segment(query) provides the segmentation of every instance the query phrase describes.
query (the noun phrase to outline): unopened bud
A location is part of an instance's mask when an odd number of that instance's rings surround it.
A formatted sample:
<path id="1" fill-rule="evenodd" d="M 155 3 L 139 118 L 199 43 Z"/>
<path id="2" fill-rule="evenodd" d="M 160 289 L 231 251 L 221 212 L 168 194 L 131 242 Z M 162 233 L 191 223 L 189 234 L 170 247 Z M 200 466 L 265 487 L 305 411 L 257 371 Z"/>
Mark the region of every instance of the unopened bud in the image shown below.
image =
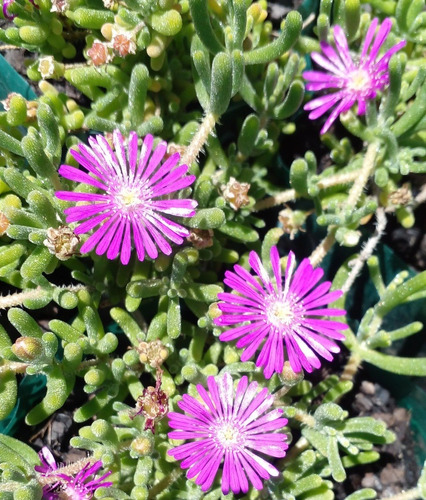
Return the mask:
<path id="1" fill-rule="evenodd" d="M 300 372 L 294 372 L 290 365 L 289 361 L 285 361 L 282 373 L 278 375 L 285 386 L 292 387 L 304 379 L 304 373 L 302 369 Z"/>
<path id="2" fill-rule="evenodd" d="M 152 440 L 147 437 L 140 437 L 133 440 L 130 447 L 135 452 L 140 456 L 146 456 L 151 454 L 153 450 L 153 444 Z"/>
<path id="3" fill-rule="evenodd" d="M 44 351 L 42 342 L 40 339 L 33 337 L 19 337 L 16 341 L 11 347 L 12 351 L 20 360 L 25 361 L 32 361 L 36 359 L 42 355 Z"/>
<path id="4" fill-rule="evenodd" d="M 222 195 L 229 204 L 234 210 L 237 210 L 244 206 L 248 205 L 250 201 L 248 196 L 248 192 L 250 188 L 250 184 L 246 183 L 241 183 L 237 181 L 234 177 L 231 177 L 226 185 L 221 186 Z"/>
<path id="5" fill-rule="evenodd" d="M 156 340 L 151 342 L 140 342 L 137 348 L 139 355 L 140 363 L 147 364 L 153 368 L 159 368 L 167 358 L 169 353 L 167 349 L 164 345 L 160 340 Z"/>
<path id="6" fill-rule="evenodd" d="M 77 253 L 76 249 L 80 242 L 80 237 L 74 233 L 70 227 L 66 226 L 61 226 L 57 228 L 49 228 L 47 231 L 47 237 L 43 243 L 48 248 L 49 252 L 56 256 L 60 260 L 65 261 Z"/>

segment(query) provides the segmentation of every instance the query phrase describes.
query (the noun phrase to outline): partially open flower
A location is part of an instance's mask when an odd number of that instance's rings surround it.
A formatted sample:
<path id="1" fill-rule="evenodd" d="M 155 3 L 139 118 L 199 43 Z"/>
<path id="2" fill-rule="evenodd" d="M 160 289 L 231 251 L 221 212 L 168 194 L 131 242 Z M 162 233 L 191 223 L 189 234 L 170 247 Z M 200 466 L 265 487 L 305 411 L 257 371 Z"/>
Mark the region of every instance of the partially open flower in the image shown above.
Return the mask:
<path id="1" fill-rule="evenodd" d="M 57 228 L 49 228 L 47 231 L 47 237 L 43 243 L 48 248 L 49 252 L 56 256 L 59 260 L 63 261 L 67 260 L 77 253 L 77 248 L 80 242 L 80 237 L 74 233 L 74 232 L 69 226 L 61 226 Z"/>

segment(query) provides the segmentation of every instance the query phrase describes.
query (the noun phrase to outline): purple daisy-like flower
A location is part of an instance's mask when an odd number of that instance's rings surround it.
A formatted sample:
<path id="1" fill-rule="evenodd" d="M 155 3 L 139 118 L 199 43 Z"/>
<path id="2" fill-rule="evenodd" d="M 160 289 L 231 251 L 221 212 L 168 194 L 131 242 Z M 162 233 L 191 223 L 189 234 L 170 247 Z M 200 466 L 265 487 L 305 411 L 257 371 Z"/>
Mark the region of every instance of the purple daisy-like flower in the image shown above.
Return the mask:
<path id="1" fill-rule="evenodd" d="M 52 484 L 47 484 L 43 486 L 43 500 L 57 500 L 67 498 L 74 500 L 90 500 L 93 496 L 94 491 L 100 487 L 109 487 L 114 483 L 103 481 L 112 473 L 109 471 L 99 478 L 91 479 L 102 466 L 102 461 L 97 461 L 91 466 L 89 461 L 83 467 L 75 476 L 61 473 L 61 467 L 59 467 L 52 453 L 47 447 L 43 447 L 38 454 L 42 464 L 41 466 L 35 466 L 34 468 L 41 476 L 46 477 L 53 476 L 56 481 Z"/>
<path id="2" fill-rule="evenodd" d="M 302 368 L 309 372 L 322 366 L 317 354 L 331 362 L 333 354 L 340 351 L 339 346 L 330 339 L 344 340 L 345 336 L 338 330 L 347 329 L 347 324 L 318 318 L 322 316 L 341 316 L 345 314 L 345 310 L 323 307 L 341 297 L 342 292 L 338 290 L 330 292 L 331 282 L 324 282 L 316 286 L 324 274 L 321 268 L 314 269 L 308 259 L 304 259 L 296 270 L 294 252 L 289 253 L 283 284 L 278 249 L 274 245 L 270 252 L 270 256 L 275 282 L 271 280 L 255 251 L 250 252 L 248 262 L 257 275 L 256 277 L 239 265 L 234 265 L 234 272 L 226 271 L 224 283 L 237 293 L 219 293 L 218 297 L 222 302 L 217 305 L 223 314 L 214 320 L 216 325 L 227 327 L 231 325 L 242 324 L 221 334 L 219 338 L 224 342 L 239 339 L 236 346 L 245 349 L 241 356 L 241 361 L 248 361 L 254 354 L 265 340 L 255 366 L 263 366 L 265 378 L 270 378 L 274 372 L 281 373 L 284 365 L 284 345 L 293 372 L 300 372 Z"/>
<path id="3" fill-rule="evenodd" d="M 223 471 L 221 483 L 223 493 L 227 494 L 230 490 L 236 494 L 240 492 L 247 493 L 250 483 L 259 491 L 263 486 L 262 481 L 279 474 L 277 469 L 257 453 L 284 458 L 288 446 L 285 442 L 286 434 L 273 433 L 287 424 L 287 420 L 282 417 L 283 409 L 274 409 L 266 413 L 273 403 L 274 398 L 265 387 L 259 391 L 257 382 L 248 383 L 248 379 L 245 375 L 239 381 L 234 394 L 232 376 L 226 372 L 222 377 L 216 378 L 211 376 L 207 377 L 208 392 L 202 385 L 197 385 L 200 401 L 189 395 L 184 395 L 178 405 L 186 414 L 172 412 L 168 414 L 170 428 L 177 429 L 167 435 L 172 439 L 194 440 L 169 450 L 168 454 L 181 461 L 181 469 L 189 469 L 186 474 L 188 478 L 196 477 L 195 483 L 201 486 L 202 491 L 207 491 L 211 486 L 217 474 L 220 465 L 223 459 Z"/>
<path id="4" fill-rule="evenodd" d="M 113 482 L 103 481 L 111 474 L 110 470 L 99 478 L 91 479 L 91 477 L 95 475 L 102 466 L 102 462 L 97 460 L 93 465 L 87 464 L 75 476 L 71 476 L 64 474 L 57 474 L 61 479 L 62 483 L 60 492 L 62 496 L 58 498 L 68 498 L 74 500 L 89 500 L 93 497 L 93 493 L 100 487 L 108 487 L 112 486 Z"/>
<path id="5" fill-rule="evenodd" d="M 321 116 L 334 106 L 334 108 L 321 130 L 321 134 L 325 133 L 340 114 L 347 111 L 357 102 L 359 115 L 365 114 L 367 101 L 375 98 L 378 91 L 383 89 L 389 80 L 388 67 L 391 56 L 403 47 L 407 42 L 402 41 L 392 47 L 377 61 L 378 54 L 392 27 L 392 21 L 387 17 L 380 26 L 376 36 L 374 37 L 378 22 L 377 17 L 371 23 L 367 32 L 359 59 L 354 62 L 350 54 L 345 34 L 340 26 L 334 26 L 334 38 L 337 51 L 325 41 L 320 43 L 323 55 L 313 51 L 311 55 L 313 60 L 327 71 L 305 71 L 302 76 L 307 80 L 306 89 L 310 91 L 318 91 L 326 89 L 341 89 L 336 92 L 316 98 L 306 104 L 303 109 L 310 111 L 309 118 L 315 119 Z"/>
<path id="6" fill-rule="evenodd" d="M 14 3 L 15 0 L 4 0 L 3 3 L 2 9 L 4 17 L 9 20 L 13 20 L 17 16 L 13 14 L 9 14 L 8 9 L 9 6 Z M 32 5 L 36 8 L 39 9 L 39 6 L 35 4 L 35 1 L 33 0 L 29 0 Z"/>
<path id="7" fill-rule="evenodd" d="M 153 135 L 146 135 L 139 154 L 138 139 L 136 132 L 130 132 L 126 148 L 120 131 L 115 130 L 113 134 L 114 152 L 104 136 L 100 135 L 89 138 L 90 147 L 79 143 L 79 151 L 71 150 L 72 155 L 89 173 L 67 165 L 61 165 L 59 172 L 65 178 L 92 186 L 103 192 L 97 193 L 58 191 L 55 195 L 61 200 L 85 203 L 65 209 L 67 223 L 81 222 L 74 231 L 78 235 L 98 227 L 82 246 L 80 251 L 85 254 L 95 248 L 98 255 L 106 254 L 107 258 L 114 259 L 121 253 L 121 262 L 125 264 L 129 263 L 133 241 L 138 259 L 144 261 L 146 254 L 154 260 L 158 255 L 159 250 L 167 255 L 171 254 L 172 248 L 168 240 L 180 246 L 189 234 L 187 229 L 171 220 L 166 216 L 190 217 L 194 215 L 197 204 L 195 200 L 170 198 L 174 193 L 191 185 L 196 177 L 192 175 L 185 175 L 189 169 L 187 165 L 177 165 L 180 157 L 178 153 L 173 154 L 162 163 L 167 150 L 167 143 L 163 141 L 153 150 Z"/>

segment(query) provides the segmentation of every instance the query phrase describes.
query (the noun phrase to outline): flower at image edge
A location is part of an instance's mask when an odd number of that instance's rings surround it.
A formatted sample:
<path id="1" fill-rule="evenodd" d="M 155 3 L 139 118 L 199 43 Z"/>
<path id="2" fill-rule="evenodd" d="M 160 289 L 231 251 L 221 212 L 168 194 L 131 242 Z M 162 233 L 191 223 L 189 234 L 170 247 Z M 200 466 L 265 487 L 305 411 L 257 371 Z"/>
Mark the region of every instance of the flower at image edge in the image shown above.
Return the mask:
<path id="1" fill-rule="evenodd" d="M 130 132 L 126 147 L 120 131 L 114 130 L 113 135 L 114 152 L 102 134 L 89 138 L 90 147 L 79 143 L 79 151 L 71 149 L 70 153 L 88 172 L 66 165 L 61 165 L 59 172 L 65 178 L 97 188 L 102 193 L 59 191 L 55 193 L 58 198 L 67 201 L 84 203 L 64 210 L 67 224 L 75 222 L 81 223 L 74 230 L 75 234 L 83 234 L 95 229 L 93 233 L 82 246 L 80 250 L 84 254 L 96 248 L 97 255 L 106 254 L 108 259 L 114 259 L 120 254 L 121 263 L 126 264 L 130 261 L 132 246 L 136 247 L 137 257 L 142 262 L 147 255 L 154 260 L 158 255 L 159 251 L 167 255 L 171 254 L 172 248 L 169 241 L 178 245 L 182 244 L 190 233 L 186 228 L 168 218 L 168 216 L 189 217 L 195 216 L 196 200 L 171 198 L 171 195 L 190 186 L 195 181 L 195 176 L 186 174 L 188 170 L 188 165 L 177 165 L 180 157 L 177 152 L 162 162 L 167 150 L 167 143 L 163 141 L 153 150 L 153 136 L 147 135 L 144 140 L 139 154 L 137 133 Z"/>
<path id="2" fill-rule="evenodd" d="M 187 394 L 176 404 L 186 413 L 169 412 L 169 425 L 174 430 L 168 434 L 170 439 L 185 440 L 193 440 L 168 451 L 168 454 L 181 461 L 181 469 L 188 469 L 186 476 L 190 479 L 196 477 L 195 482 L 205 492 L 211 487 L 223 459 L 223 470 L 221 482 L 222 492 L 227 495 L 231 489 L 234 494 L 248 492 L 250 482 L 258 491 L 263 488 L 263 480 L 268 480 L 272 476 L 278 476 L 279 472 L 274 466 L 257 454 L 259 453 L 279 458 L 284 457 L 288 446 L 285 442 L 287 435 L 273 432 L 287 425 L 287 420 L 282 417 L 283 410 L 281 408 L 265 413 L 273 404 L 274 398 L 265 387 L 259 391 L 257 382 L 248 383 L 246 375 L 240 379 L 234 392 L 232 376 L 228 373 L 220 377 L 207 377 L 208 392 L 202 385 L 197 385 L 199 400 Z"/>
<path id="3" fill-rule="evenodd" d="M 97 461 L 91 466 L 89 461 L 79 470 L 75 476 L 61 473 L 64 468 L 57 465 L 56 461 L 48 447 L 44 446 L 38 454 L 43 466 L 35 466 L 34 469 L 43 477 L 52 476 L 59 481 L 43 485 L 43 500 L 57 500 L 65 498 L 69 498 L 75 500 L 90 500 L 93 496 L 94 491 L 101 487 L 110 487 L 113 483 L 103 481 L 112 473 L 109 471 L 99 478 L 90 479 L 102 466 L 102 461 Z"/>
<path id="4" fill-rule="evenodd" d="M 402 41 L 392 47 L 377 61 L 378 53 L 385 42 L 392 27 L 392 21 L 387 17 L 380 26 L 376 36 L 374 37 L 378 22 L 377 18 L 372 21 L 366 35 L 359 60 L 354 62 L 351 56 L 345 34 L 341 27 L 336 25 L 333 32 L 336 50 L 326 42 L 320 42 L 323 55 L 316 52 L 310 54 L 313 60 L 327 71 L 303 71 L 303 76 L 307 82 L 306 87 L 307 91 L 320 91 L 326 89 L 341 89 L 336 92 L 325 95 L 309 101 L 303 108 L 310 111 L 309 118 L 316 119 L 335 106 L 321 130 L 321 134 L 325 133 L 340 114 L 349 110 L 356 101 L 358 105 L 358 115 L 365 114 L 367 101 L 375 98 L 378 91 L 382 90 L 389 82 L 388 64 L 392 55 L 405 46 L 406 42 Z"/>
<path id="5" fill-rule="evenodd" d="M 239 265 L 234 265 L 234 272 L 226 270 L 224 283 L 237 293 L 219 293 L 218 298 L 222 301 L 217 305 L 223 314 L 214 320 L 215 324 L 221 327 L 240 325 L 227 330 L 219 336 L 221 341 L 232 341 L 239 338 L 235 346 L 245 349 L 241 356 L 241 361 L 248 361 L 264 342 L 255 365 L 264 367 L 264 376 L 269 379 L 275 373 L 282 373 L 284 364 L 284 345 L 292 370 L 297 373 L 304 369 L 308 372 L 321 367 L 321 362 L 317 354 L 329 361 L 333 360 L 333 353 L 338 353 L 340 348 L 332 339 L 344 341 L 345 337 L 339 330 L 347 329 L 347 324 L 320 318 L 324 316 L 345 316 L 345 310 L 325 307 L 341 296 L 342 292 L 338 290 L 330 292 L 331 282 L 323 282 L 317 286 L 324 273 L 321 268 L 314 269 L 308 259 L 304 259 L 297 269 L 293 252 L 289 252 L 283 284 L 282 279 L 280 260 L 277 248 L 273 246 L 270 252 L 270 259 L 275 281 L 271 280 L 255 251 L 250 252 L 248 261 L 257 276 L 251 274 Z"/>

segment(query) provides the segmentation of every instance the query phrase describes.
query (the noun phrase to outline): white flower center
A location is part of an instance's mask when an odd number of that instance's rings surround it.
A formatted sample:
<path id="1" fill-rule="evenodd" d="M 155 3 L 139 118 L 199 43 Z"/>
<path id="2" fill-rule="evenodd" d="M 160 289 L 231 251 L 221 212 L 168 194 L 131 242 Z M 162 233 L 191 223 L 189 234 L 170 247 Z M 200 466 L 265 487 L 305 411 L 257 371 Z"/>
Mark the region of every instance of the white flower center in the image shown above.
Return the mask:
<path id="1" fill-rule="evenodd" d="M 116 195 L 117 199 L 124 208 L 130 208 L 135 206 L 140 203 L 140 191 L 137 189 L 132 189 L 126 186 L 124 186 Z"/>
<path id="2" fill-rule="evenodd" d="M 245 438 L 244 435 L 238 427 L 231 421 L 224 421 L 226 422 L 219 423 L 215 429 L 214 435 L 216 439 L 222 448 L 227 449 L 231 449 L 240 448 L 244 447 Z"/>
<path id="3" fill-rule="evenodd" d="M 281 328 L 290 324 L 294 322 L 295 316 L 294 310 L 290 301 L 285 299 L 284 301 L 277 299 L 271 303 L 267 309 L 267 318 L 270 323 L 277 328 Z"/>
<path id="4" fill-rule="evenodd" d="M 348 87 L 350 90 L 357 91 L 369 90 L 371 85 L 371 80 L 370 76 L 366 70 L 362 69 L 358 69 L 350 73 L 348 81 Z"/>

